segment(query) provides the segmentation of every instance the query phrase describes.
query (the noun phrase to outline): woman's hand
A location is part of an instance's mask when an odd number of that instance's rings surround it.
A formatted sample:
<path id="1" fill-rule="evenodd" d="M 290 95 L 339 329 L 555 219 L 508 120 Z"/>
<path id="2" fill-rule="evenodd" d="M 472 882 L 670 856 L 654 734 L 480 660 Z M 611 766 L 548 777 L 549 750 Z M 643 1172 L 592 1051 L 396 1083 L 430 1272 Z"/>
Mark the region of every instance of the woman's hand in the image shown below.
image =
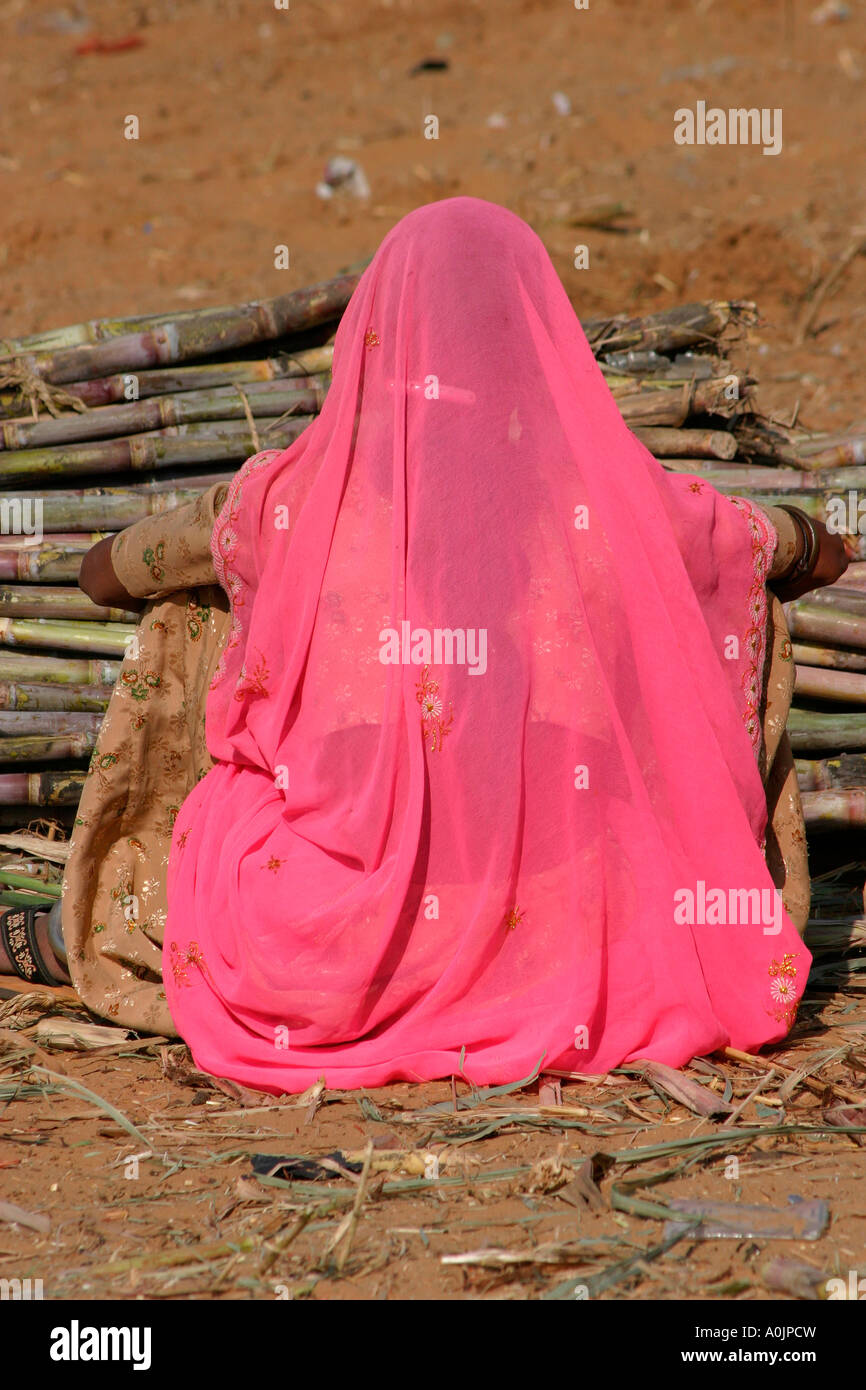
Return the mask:
<path id="1" fill-rule="evenodd" d="M 78 582 L 79 588 L 94 602 L 101 606 L 140 612 L 146 605 L 146 600 L 131 595 L 120 582 L 114 570 L 111 560 L 112 537 L 106 537 L 98 542 L 85 554 L 80 568 Z"/>
<path id="2" fill-rule="evenodd" d="M 820 539 L 820 548 L 816 562 L 811 572 L 790 583 L 782 581 L 772 586 L 778 597 L 784 602 L 789 602 L 814 589 L 835 583 L 846 571 L 854 553 L 850 542 L 842 535 L 828 531 L 826 525 L 817 519 L 812 520 Z"/>

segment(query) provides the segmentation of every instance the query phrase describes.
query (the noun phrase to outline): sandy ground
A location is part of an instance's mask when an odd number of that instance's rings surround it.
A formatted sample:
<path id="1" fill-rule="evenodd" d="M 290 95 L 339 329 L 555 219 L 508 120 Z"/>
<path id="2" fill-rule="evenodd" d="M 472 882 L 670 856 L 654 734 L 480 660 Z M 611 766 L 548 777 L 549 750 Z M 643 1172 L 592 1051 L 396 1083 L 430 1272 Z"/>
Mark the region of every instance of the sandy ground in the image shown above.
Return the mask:
<path id="1" fill-rule="evenodd" d="M 692 1065 L 687 1075 L 728 1112 L 709 1119 L 637 1073 L 598 1080 L 535 1082 L 508 1095 L 483 1096 L 464 1084 L 394 1085 L 371 1092 L 314 1093 L 278 1100 L 206 1078 L 192 1069 L 185 1046 L 146 1041 L 122 1043 L 85 1055 L 58 1052 L 46 1038 L 47 1016 L 55 1037 L 76 1006 L 28 993 L 0 1005 L 0 1101 L 3 1129 L 0 1192 L 42 1228 L 0 1224 L 0 1277 L 42 1279 L 44 1298 L 404 1299 L 437 1298 L 767 1299 L 790 1296 L 791 1266 L 807 1264 L 819 1283 L 862 1265 L 866 1223 L 862 1200 L 862 1134 L 864 1114 L 850 1103 L 863 1095 L 865 1006 L 861 991 L 834 992 L 810 995 L 792 1037 L 768 1057 L 740 1062 L 720 1058 Z M 668 1248 L 671 1198 L 737 1204 L 746 1225 L 731 1239 L 697 1239 L 686 1233 Z M 335 1162 L 337 1168 L 277 1174 L 277 1186 L 256 1176 L 252 1154 Z M 772 1239 L 748 1222 L 771 1219 L 785 1228 Z M 793 1209 L 791 1197 L 827 1207 Z M 779 1258 L 790 1282 L 778 1286 Z M 345 1223 L 357 1200 L 357 1222 Z"/>
<path id="2" fill-rule="evenodd" d="M 821 305 L 805 343 L 795 346 L 798 324 L 816 285 L 865 226 L 861 138 L 866 121 L 866 14 L 858 3 L 840 23 L 812 24 L 812 2 L 591 0 L 585 12 L 562 0 L 416 3 L 219 3 L 215 0 L 54 7 L 50 0 L 0 0 L 0 333 L 8 337 L 85 319 L 256 299 L 323 279 L 368 257 L 397 218 L 424 202 L 461 193 L 499 200 L 527 218 L 543 238 L 579 313 L 643 312 L 696 298 L 756 299 L 764 325 L 750 341 L 764 408 L 824 429 L 866 417 L 860 338 L 866 306 L 866 257 L 855 256 Z M 864 1268 L 859 1136 L 814 1131 L 863 1094 L 865 1005 L 856 974 L 812 990 L 790 1042 L 757 1063 L 717 1059 L 691 1076 L 743 1110 L 733 1117 L 703 1118 L 638 1076 L 562 1083 L 562 1106 L 548 1087 L 480 1101 L 458 1080 L 456 1113 L 450 1084 L 281 1101 L 213 1089 L 177 1050 L 144 1040 L 89 1053 L 60 1052 L 44 1034 L 45 1019 L 74 1005 L 30 997 L 0 1002 L 0 1198 L 36 1214 L 36 1228 L 0 1222 L 0 1277 L 42 1278 L 46 1298 L 533 1298 L 556 1291 L 561 1297 L 690 1299 L 790 1297 L 766 1271 L 774 1257 L 809 1262 L 826 1276 Z M 791 1194 L 827 1201 L 830 1221 L 817 1241 L 756 1237 L 663 1244 L 664 1216 L 634 1205 L 685 1197 L 785 1207 Z M 696 104 L 782 108 L 784 148 L 775 158 L 754 147 L 676 147 L 673 111 Z M 370 1172 L 330 1172 L 284 1188 L 261 1183 L 249 1155 L 362 1155 L 371 1140 Z M 340 153 L 359 161 L 371 185 L 369 201 L 315 196 L 326 160 Z M 617 232 L 568 225 L 587 197 L 617 201 L 628 209 Z M 734 1128 L 739 1138 L 644 1157 L 640 1149 Z M 90 41 L 127 39 L 137 46 L 100 53 Z M 575 244 L 589 246 L 590 268 L 573 269 Z M 628 1182 L 662 1172 L 663 1184 L 637 1190 Z M 289 269 L 274 269 L 274 247 L 289 247 Z M 139 117 L 140 139 L 123 138 L 127 116 Z M 340 1228 L 361 1186 L 357 1224 Z M 439 139 L 423 138 L 428 116 L 438 116 Z M 774 1134 L 779 1121 L 813 1132 Z M 798 1067 L 814 1072 L 783 1090 Z M 430 58 L 448 66 L 411 72 Z"/>

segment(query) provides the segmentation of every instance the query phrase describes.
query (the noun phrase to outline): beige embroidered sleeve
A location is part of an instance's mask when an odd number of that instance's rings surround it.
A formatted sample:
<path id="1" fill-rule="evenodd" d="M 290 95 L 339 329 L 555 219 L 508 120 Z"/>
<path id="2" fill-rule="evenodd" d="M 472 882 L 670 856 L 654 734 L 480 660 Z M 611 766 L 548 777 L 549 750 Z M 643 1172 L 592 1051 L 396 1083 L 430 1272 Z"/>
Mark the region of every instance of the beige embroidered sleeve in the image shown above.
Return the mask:
<path id="1" fill-rule="evenodd" d="M 181 589 L 218 583 L 209 546 L 216 517 L 223 504 L 229 483 L 216 484 L 190 503 L 147 517 L 118 533 L 112 542 L 111 559 L 117 577 L 131 595 L 142 598 L 152 599 Z"/>

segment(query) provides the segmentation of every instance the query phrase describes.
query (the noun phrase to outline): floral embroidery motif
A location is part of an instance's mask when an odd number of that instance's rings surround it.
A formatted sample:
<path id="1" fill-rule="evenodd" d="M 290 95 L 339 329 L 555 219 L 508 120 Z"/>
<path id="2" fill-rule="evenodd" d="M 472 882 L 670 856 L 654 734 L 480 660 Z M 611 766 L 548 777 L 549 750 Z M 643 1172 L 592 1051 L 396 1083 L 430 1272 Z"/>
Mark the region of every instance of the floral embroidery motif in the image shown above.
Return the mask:
<path id="1" fill-rule="evenodd" d="M 136 668 L 124 671 L 120 675 L 120 682 L 128 691 L 134 699 L 141 701 L 147 699 L 152 690 L 160 689 L 163 680 L 158 674 L 151 671 L 145 671 L 139 672 Z"/>
<path id="2" fill-rule="evenodd" d="M 154 547 L 146 547 L 142 554 L 143 561 L 148 567 L 152 578 L 158 583 L 163 577 L 165 572 L 163 566 L 165 543 L 161 541 Z"/>
<path id="3" fill-rule="evenodd" d="M 126 931 L 131 935 L 139 924 L 133 910 L 138 901 L 133 892 L 131 881 L 122 875 L 118 884 L 111 890 L 110 895 L 113 900 L 118 903 L 123 915 Z"/>
<path id="4" fill-rule="evenodd" d="M 174 941 L 170 945 L 170 962 L 176 985 L 180 987 L 191 986 L 192 982 L 188 975 L 188 967 L 195 966 L 204 973 L 207 973 L 206 963 L 197 942 L 192 941 L 184 951 Z"/>
<path id="5" fill-rule="evenodd" d="M 187 843 L 190 832 L 190 828 L 186 828 L 178 837 L 178 845 L 181 849 L 185 847 Z"/>
<path id="6" fill-rule="evenodd" d="M 522 921 L 525 916 L 525 911 L 516 907 L 506 916 L 504 924 L 507 930 L 515 930 Z"/>
<path id="7" fill-rule="evenodd" d="M 775 546 L 775 532 L 763 512 L 746 499 L 732 496 L 729 500 L 743 515 L 748 524 L 752 540 L 752 579 L 748 599 L 748 609 L 751 622 L 744 637 L 748 661 L 742 684 L 746 702 L 744 721 L 752 743 L 756 758 L 760 759 L 762 744 L 762 729 L 759 711 L 762 691 L 762 675 L 766 651 L 768 603 L 765 583 L 771 567 Z"/>
<path id="8" fill-rule="evenodd" d="M 416 690 L 416 698 L 421 707 L 422 723 L 422 731 L 425 742 L 429 741 L 431 751 L 440 751 L 444 737 L 450 732 L 453 721 L 453 706 L 449 701 L 449 712 L 447 720 L 443 719 L 443 703 L 439 695 L 439 683 L 429 679 L 430 666 L 423 666 Z"/>
<path id="9" fill-rule="evenodd" d="M 266 864 L 262 864 L 260 867 L 269 869 L 276 873 L 286 860 L 271 856 L 271 857 Z"/>
<path id="10" fill-rule="evenodd" d="M 268 679 L 270 674 L 263 654 L 259 652 L 259 660 L 251 674 L 247 675 L 246 663 L 242 664 L 239 676 L 239 680 L 235 693 L 235 699 L 242 700 L 246 694 L 267 696 L 268 691 L 265 683 Z"/>
<path id="11" fill-rule="evenodd" d="M 169 630 L 168 625 L 164 620 L 156 619 L 150 623 L 150 630 L 154 631 L 158 631 L 165 635 Z"/>
<path id="12" fill-rule="evenodd" d="M 700 493 L 703 491 L 704 485 L 697 481 L 693 481 L 689 486 L 689 490 L 695 493 Z"/>
<path id="13" fill-rule="evenodd" d="M 792 660 L 792 642 L 788 639 L 784 639 L 779 648 L 779 656 L 781 660 Z"/>
<path id="14" fill-rule="evenodd" d="M 785 1023 L 789 1030 L 793 1025 L 800 1000 L 795 996 L 797 968 L 794 964 L 796 953 L 785 953 L 780 961 L 772 959 L 768 971 L 771 980 L 770 991 L 773 1007 L 767 1011 L 777 1022 Z"/>
<path id="15" fill-rule="evenodd" d="M 191 597 L 188 602 L 187 615 L 187 627 L 191 640 L 198 641 L 211 616 L 211 606 L 198 603 L 195 597 Z"/>
<path id="16" fill-rule="evenodd" d="M 229 652 L 240 643 L 243 629 L 236 611 L 244 605 L 246 585 L 232 566 L 238 542 L 236 526 L 244 482 L 250 473 L 265 466 L 282 451 L 274 449 L 263 451 L 247 459 L 230 484 L 221 510 L 217 517 L 211 540 L 211 551 L 217 580 L 230 599 L 232 618 L 230 628 L 211 682 L 211 689 L 225 676 Z"/>
<path id="17" fill-rule="evenodd" d="M 380 339 L 377 333 L 370 327 L 365 334 L 364 341 L 365 347 L 370 348 L 380 345 Z"/>
<path id="18" fill-rule="evenodd" d="M 100 753 L 97 748 L 93 750 L 88 767 L 87 775 L 95 774 L 96 778 L 103 793 L 108 792 L 110 784 L 106 772 L 117 764 L 119 760 L 118 755 L 113 753 Z"/>

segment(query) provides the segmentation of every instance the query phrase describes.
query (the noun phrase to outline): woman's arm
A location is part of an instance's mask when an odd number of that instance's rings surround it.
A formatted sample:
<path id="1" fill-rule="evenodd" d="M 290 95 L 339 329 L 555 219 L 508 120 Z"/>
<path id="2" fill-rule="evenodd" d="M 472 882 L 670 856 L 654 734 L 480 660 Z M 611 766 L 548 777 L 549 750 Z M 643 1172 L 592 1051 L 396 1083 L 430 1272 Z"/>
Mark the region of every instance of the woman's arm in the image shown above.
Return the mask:
<path id="1" fill-rule="evenodd" d="M 830 533 L 824 523 L 809 517 L 796 507 L 781 506 L 764 509 L 777 532 L 778 539 L 776 557 L 767 583 L 783 602 L 789 602 L 812 590 L 835 582 L 846 572 L 851 556 L 843 535 Z"/>
<path id="2" fill-rule="evenodd" d="M 215 519 L 224 502 L 228 484 L 215 484 L 192 502 L 148 516 L 92 547 L 84 557 L 79 574 L 79 587 L 98 604 L 141 612 L 148 601 L 182 589 L 217 583 L 210 547 Z"/>
<path id="3" fill-rule="evenodd" d="M 84 556 L 79 572 L 78 585 L 86 595 L 99 605 L 140 612 L 146 605 L 146 600 L 132 595 L 119 580 L 114 569 L 111 558 L 113 537 L 106 537 L 95 544 Z"/>

